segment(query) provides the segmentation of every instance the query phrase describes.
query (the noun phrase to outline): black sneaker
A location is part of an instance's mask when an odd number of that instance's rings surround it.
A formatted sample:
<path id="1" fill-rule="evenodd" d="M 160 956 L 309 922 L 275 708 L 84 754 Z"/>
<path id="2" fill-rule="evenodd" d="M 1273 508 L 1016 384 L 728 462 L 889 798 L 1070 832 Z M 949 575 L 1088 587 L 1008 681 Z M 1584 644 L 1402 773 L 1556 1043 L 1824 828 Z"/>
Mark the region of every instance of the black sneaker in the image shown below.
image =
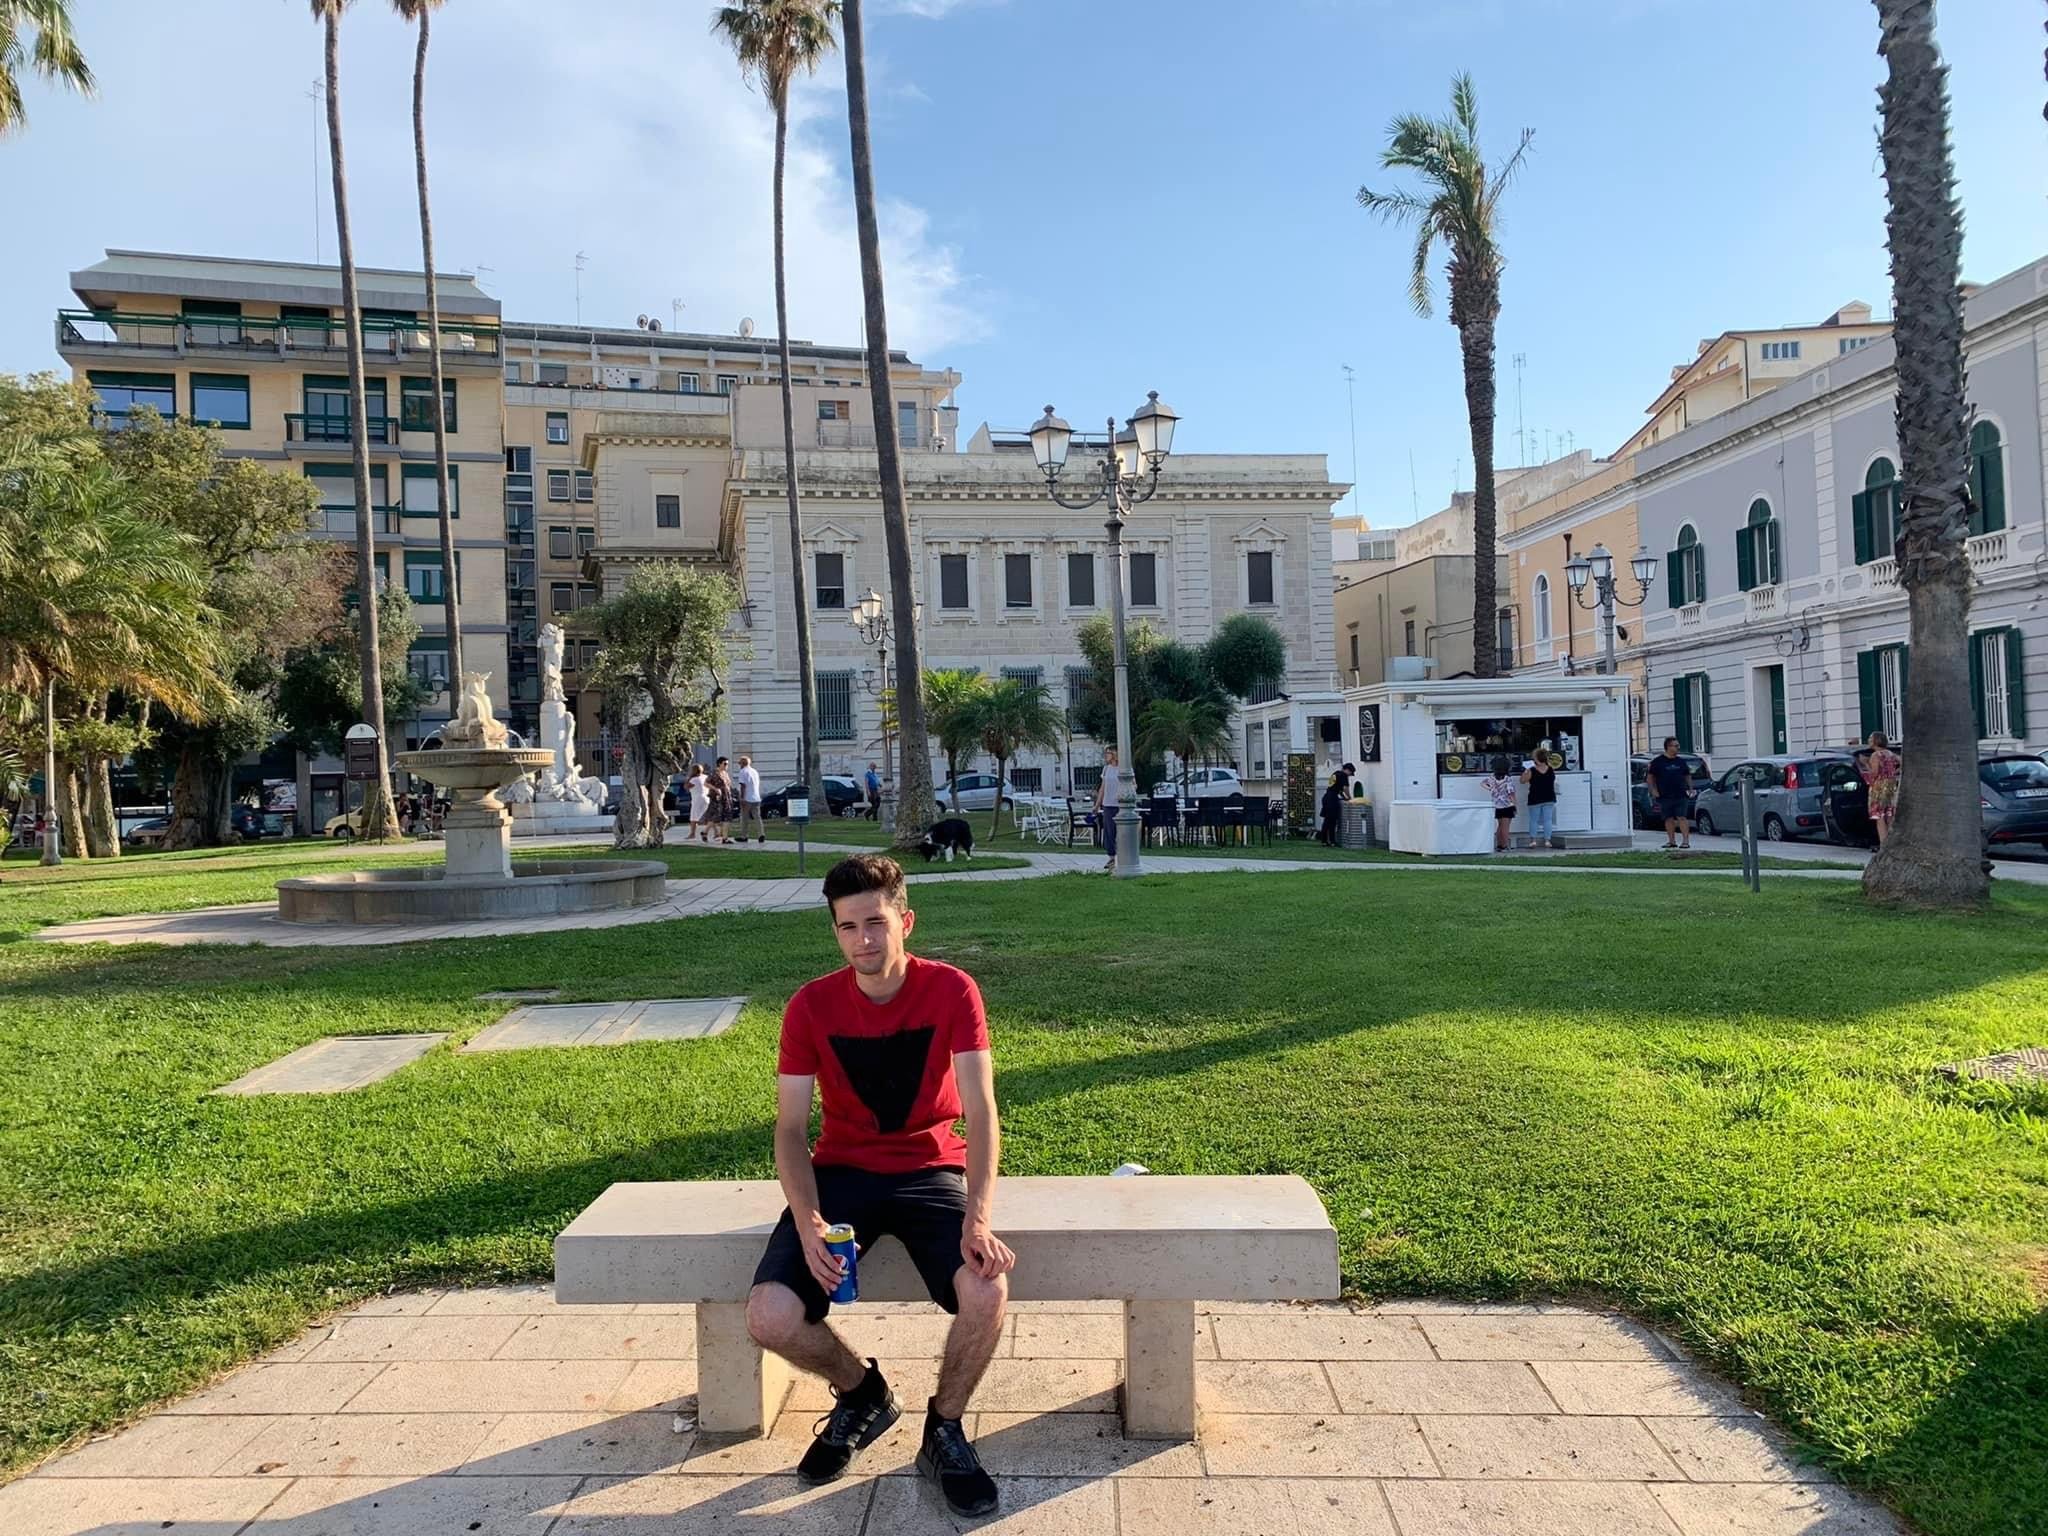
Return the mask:
<path id="1" fill-rule="evenodd" d="M 923 1441 L 915 1462 L 920 1474 L 935 1480 L 952 1510 L 962 1517 L 982 1516 L 994 1510 L 998 1502 L 998 1488 L 982 1466 L 958 1419 L 939 1418 L 935 1408 L 928 1405 Z"/>
<path id="2" fill-rule="evenodd" d="M 796 1468 L 799 1481 L 807 1486 L 820 1486 L 841 1478 L 860 1451 L 887 1432 L 900 1419 L 900 1407 L 872 1358 L 865 1376 L 857 1387 L 845 1393 L 831 1387 L 836 1406 L 814 1426 L 814 1440 Z"/>

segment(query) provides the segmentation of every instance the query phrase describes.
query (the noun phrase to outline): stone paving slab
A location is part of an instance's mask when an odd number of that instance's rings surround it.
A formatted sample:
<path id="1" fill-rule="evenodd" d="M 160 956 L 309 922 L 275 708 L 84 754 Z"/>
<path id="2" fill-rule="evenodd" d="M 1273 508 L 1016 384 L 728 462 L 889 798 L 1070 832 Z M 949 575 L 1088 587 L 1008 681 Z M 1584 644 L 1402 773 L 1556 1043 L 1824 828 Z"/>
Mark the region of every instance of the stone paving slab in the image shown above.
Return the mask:
<path id="1" fill-rule="evenodd" d="M 642 1041 L 706 1038 L 727 1031 L 748 999 L 738 996 L 693 999 L 626 1000 L 583 1004 L 537 1004 L 519 1007 L 460 1047 L 462 1053 L 519 1049 L 603 1046 Z"/>
<path id="2" fill-rule="evenodd" d="M 446 1033 L 334 1036 L 318 1040 L 214 1090 L 214 1094 L 236 1096 L 296 1093 L 319 1094 L 351 1091 L 385 1078 L 429 1052 L 448 1037 Z"/>
<path id="3" fill-rule="evenodd" d="M 802 1376 L 768 1437 L 736 1440 L 695 1431 L 694 1311 L 687 1306 L 563 1308 L 545 1285 L 422 1291 L 378 1297 L 205 1390 L 0 1487 L 3 1536 L 138 1536 L 167 1529 L 206 1536 L 673 1536 L 758 1531 L 795 1536 L 943 1536 L 974 1528 L 1018 1536 L 1908 1536 L 1888 1512 L 1800 1460 L 1735 1394 L 1632 1322 L 1565 1306 L 1388 1300 L 1372 1308 L 1276 1303 L 1203 1307 L 1198 1325 L 1226 1341 L 1224 1358 L 1198 1358 L 1202 1438 L 1189 1444 L 1125 1441 L 1116 1412 L 1118 1316 L 1105 1306 L 1019 1305 L 967 1420 L 1005 1501 L 996 1519 L 963 1525 L 914 1474 L 913 1455 L 947 1322 L 929 1305 L 854 1306 L 834 1318 L 882 1359 L 905 1415 L 840 1484 L 804 1491 L 791 1474 L 830 1395 Z"/>

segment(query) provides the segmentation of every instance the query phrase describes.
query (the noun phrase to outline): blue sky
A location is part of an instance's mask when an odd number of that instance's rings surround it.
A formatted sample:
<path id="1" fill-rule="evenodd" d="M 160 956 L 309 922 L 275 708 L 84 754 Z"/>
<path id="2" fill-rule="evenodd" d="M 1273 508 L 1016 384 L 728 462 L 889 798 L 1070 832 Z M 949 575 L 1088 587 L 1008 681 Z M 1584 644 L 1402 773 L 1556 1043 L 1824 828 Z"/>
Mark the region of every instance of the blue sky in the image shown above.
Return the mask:
<path id="1" fill-rule="evenodd" d="M 1077 425 L 1128 412 L 1154 387 L 1182 413 L 1185 450 L 1329 453 L 1334 477 L 1349 479 L 1353 454 L 1342 364 L 1355 366 L 1359 505 L 1380 526 L 1409 520 L 1412 492 L 1425 514 L 1472 476 L 1454 333 L 1444 318 L 1417 319 L 1404 297 L 1408 241 L 1355 208 L 1394 111 L 1443 110 L 1453 72 L 1474 74 L 1488 146 L 1503 154 L 1523 126 L 1535 129 L 1534 153 L 1506 208 L 1507 272 L 1499 337 L 1501 463 L 1519 460 L 1513 355 L 1525 355 L 1522 413 L 1538 458 L 1547 439 L 1610 451 L 1700 339 L 1732 326 L 1816 321 L 1852 297 L 1890 309 L 1875 121 L 1875 13 L 1860 0 L 1154 0 L 868 0 L 878 179 L 885 202 L 893 341 L 963 374 L 962 421 L 1020 428 L 1050 399 Z M 476 269 L 515 319 L 572 319 L 575 252 L 584 251 L 583 319 L 628 326 L 639 312 L 723 332 L 745 315 L 772 329 L 767 207 L 768 115 L 706 30 L 710 6 L 661 0 L 451 0 L 436 25 L 430 120 L 441 266 Z M 315 251 L 313 165 L 319 36 L 301 0 L 183 0 L 175 7 L 78 0 L 78 26 L 104 89 L 89 103 L 30 86 L 28 133 L 0 145 L 0 370 L 52 367 L 51 314 L 70 299 L 63 276 L 110 245 L 305 258 Z M 1968 276 L 1984 281 L 2048 253 L 2039 7 L 2030 0 L 1946 0 L 1938 21 L 1951 73 Z M 344 24 L 343 97 L 359 261 L 417 264 L 409 131 L 410 38 L 379 0 L 361 0 Z M 818 341 L 859 339 L 841 75 L 834 66 L 800 94 L 792 167 L 792 334 Z"/>

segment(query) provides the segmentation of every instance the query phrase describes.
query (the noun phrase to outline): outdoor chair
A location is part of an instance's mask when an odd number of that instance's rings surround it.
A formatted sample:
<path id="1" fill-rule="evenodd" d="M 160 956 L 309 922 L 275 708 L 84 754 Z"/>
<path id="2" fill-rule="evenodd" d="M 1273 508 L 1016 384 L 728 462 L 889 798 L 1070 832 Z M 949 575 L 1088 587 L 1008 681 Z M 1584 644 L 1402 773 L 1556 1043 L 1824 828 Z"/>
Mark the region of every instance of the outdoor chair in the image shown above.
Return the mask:
<path id="1" fill-rule="evenodd" d="M 1261 842 L 1269 845 L 1271 841 L 1272 803 L 1264 798 L 1258 798 L 1246 802 L 1244 809 L 1245 836 L 1248 843 L 1253 832 L 1257 833 Z"/>
<path id="2" fill-rule="evenodd" d="M 1146 802 L 1143 813 L 1142 834 L 1150 843 L 1161 844 L 1169 840 L 1179 840 L 1181 833 L 1181 820 L 1178 801 L 1161 798 Z"/>

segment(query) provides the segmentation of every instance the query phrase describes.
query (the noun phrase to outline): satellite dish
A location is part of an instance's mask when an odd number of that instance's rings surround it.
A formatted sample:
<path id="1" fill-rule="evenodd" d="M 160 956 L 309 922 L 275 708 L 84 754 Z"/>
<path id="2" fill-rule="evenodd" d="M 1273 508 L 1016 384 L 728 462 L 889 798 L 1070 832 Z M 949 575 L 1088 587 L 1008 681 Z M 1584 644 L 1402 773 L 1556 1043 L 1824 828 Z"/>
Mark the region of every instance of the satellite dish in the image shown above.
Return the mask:
<path id="1" fill-rule="evenodd" d="M 637 316 L 636 323 L 637 328 L 645 330 L 649 325 L 649 316 L 643 313 Z"/>
<path id="2" fill-rule="evenodd" d="M 746 317 L 739 320 L 738 334 L 743 338 L 750 338 L 754 333 L 755 323 L 751 317 Z"/>
<path id="3" fill-rule="evenodd" d="M 646 321 L 646 329 L 656 333 L 660 332 L 662 328 L 658 319 L 651 318 Z"/>

